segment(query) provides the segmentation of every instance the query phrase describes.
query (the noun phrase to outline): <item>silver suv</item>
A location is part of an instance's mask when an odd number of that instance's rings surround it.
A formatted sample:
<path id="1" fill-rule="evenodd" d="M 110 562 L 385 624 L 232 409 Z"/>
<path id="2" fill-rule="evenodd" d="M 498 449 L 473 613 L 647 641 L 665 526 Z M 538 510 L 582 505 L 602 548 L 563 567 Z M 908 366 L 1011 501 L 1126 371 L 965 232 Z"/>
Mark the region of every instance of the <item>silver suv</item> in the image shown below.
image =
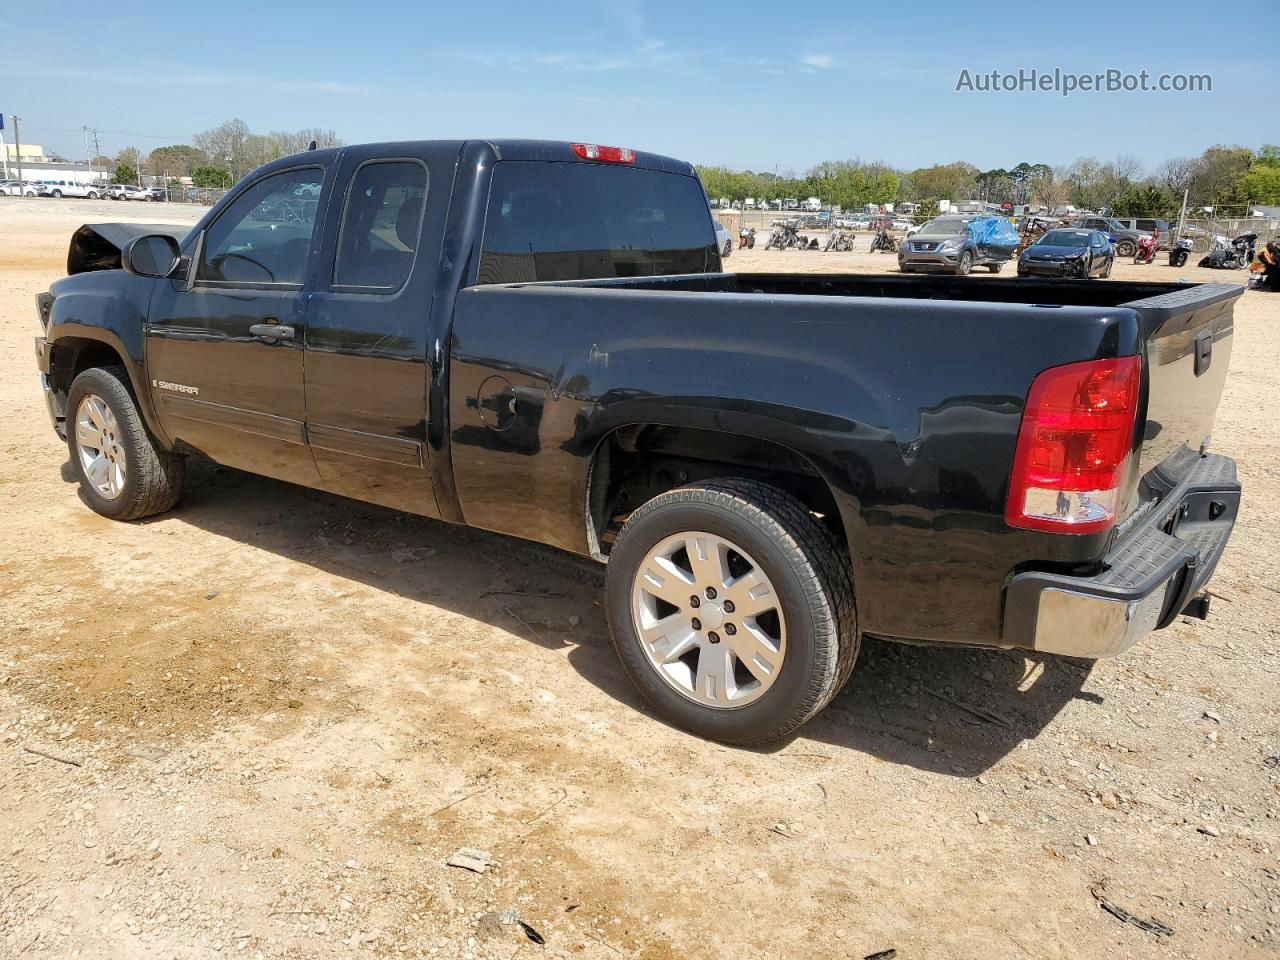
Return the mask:
<path id="1" fill-rule="evenodd" d="M 1016 243 L 985 244 L 976 241 L 968 226 L 975 221 L 988 218 L 976 215 L 970 216 L 948 214 L 933 218 L 922 226 L 919 231 L 900 243 L 898 249 L 898 263 L 900 272 L 946 272 L 964 276 L 975 266 L 984 266 L 993 273 L 999 272 L 1003 264 L 1010 259 Z"/>

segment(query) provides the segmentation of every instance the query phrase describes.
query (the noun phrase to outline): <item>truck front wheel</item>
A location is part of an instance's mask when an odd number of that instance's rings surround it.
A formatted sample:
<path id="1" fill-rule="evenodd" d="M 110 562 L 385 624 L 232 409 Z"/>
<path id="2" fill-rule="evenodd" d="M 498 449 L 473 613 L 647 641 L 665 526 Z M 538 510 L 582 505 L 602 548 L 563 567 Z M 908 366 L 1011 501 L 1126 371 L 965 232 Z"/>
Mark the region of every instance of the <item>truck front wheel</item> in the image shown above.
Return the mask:
<path id="1" fill-rule="evenodd" d="M 161 449 L 145 427 L 128 383 L 127 373 L 120 366 L 88 369 L 77 376 L 69 389 L 67 434 L 70 458 L 85 500 L 99 514 L 117 520 L 133 520 L 170 510 L 180 496 L 184 471 L 184 459 Z"/>
<path id="2" fill-rule="evenodd" d="M 832 536 L 798 500 L 780 489 L 754 481 L 726 479 L 677 488 L 646 502 L 627 519 L 611 552 L 607 585 L 607 612 L 615 650 L 646 699 L 669 721 L 699 735 L 731 744 L 761 744 L 790 734 L 824 707 L 848 678 L 859 647 L 849 561 Z"/>

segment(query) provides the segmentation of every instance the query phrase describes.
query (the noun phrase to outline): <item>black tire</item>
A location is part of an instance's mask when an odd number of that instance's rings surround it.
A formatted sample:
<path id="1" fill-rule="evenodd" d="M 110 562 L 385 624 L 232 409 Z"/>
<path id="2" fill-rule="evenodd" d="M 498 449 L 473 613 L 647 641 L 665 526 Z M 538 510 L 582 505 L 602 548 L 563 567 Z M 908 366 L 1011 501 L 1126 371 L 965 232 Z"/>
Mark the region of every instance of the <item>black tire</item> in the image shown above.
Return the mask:
<path id="1" fill-rule="evenodd" d="M 969 274 L 972 268 L 973 262 L 973 257 L 971 252 L 967 250 L 962 252 L 956 267 L 955 272 L 957 276 L 965 276 Z"/>
<path id="2" fill-rule="evenodd" d="M 75 378 L 68 393 L 67 404 L 67 432 L 69 456 L 84 498 L 96 512 L 111 519 L 134 520 L 166 511 L 174 506 L 180 497 L 184 473 L 184 459 L 161 449 L 149 432 L 139 412 L 124 367 L 88 368 Z M 125 462 L 124 484 L 118 496 L 110 498 L 100 493 L 85 475 L 77 439 L 76 416 L 82 399 L 88 395 L 98 396 L 110 408 L 119 429 L 119 447 L 123 450 Z"/>
<path id="3" fill-rule="evenodd" d="M 95 200 L 99 198 L 98 192 L 94 191 L 90 191 L 86 194 L 88 199 Z"/>
<path id="4" fill-rule="evenodd" d="M 1135 256 L 1137 249 L 1137 245 L 1133 240 L 1125 238 L 1118 241 L 1115 246 L 1115 252 L 1117 256 L 1124 257 Z"/>
<path id="5" fill-rule="evenodd" d="M 1091 255 L 1087 261 L 1082 262 L 1080 278 L 1083 279 L 1090 279 L 1092 275 L 1093 263 Z"/>
<path id="6" fill-rule="evenodd" d="M 1101 274 L 1101 278 L 1106 279 L 1111 276 L 1112 269 L 1114 262 L 1114 256 L 1109 256 L 1105 267 Z"/>
<path id="7" fill-rule="evenodd" d="M 990 273 L 995 274 L 1000 273 L 1003 265 L 1002 263 L 996 263 L 992 264 L 988 264 L 987 267 Z"/>
<path id="8" fill-rule="evenodd" d="M 51 191 L 51 197 L 61 199 L 63 195 L 60 190 L 55 189 Z"/>
<path id="9" fill-rule="evenodd" d="M 831 535 L 796 498 L 777 488 L 752 480 L 726 479 L 704 482 L 672 490 L 645 503 L 627 519 L 611 552 L 606 591 L 606 607 L 615 651 L 643 695 L 665 719 L 700 736 L 735 745 L 762 744 L 789 735 L 821 710 L 847 681 L 859 648 L 849 558 Z M 649 551 L 664 538 L 686 531 L 702 531 L 731 540 L 752 555 L 775 586 L 787 628 L 787 648 L 779 674 L 765 693 L 743 707 L 725 709 L 705 706 L 687 698 L 663 680 L 645 653 L 631 613 L 633 580 Z"/>

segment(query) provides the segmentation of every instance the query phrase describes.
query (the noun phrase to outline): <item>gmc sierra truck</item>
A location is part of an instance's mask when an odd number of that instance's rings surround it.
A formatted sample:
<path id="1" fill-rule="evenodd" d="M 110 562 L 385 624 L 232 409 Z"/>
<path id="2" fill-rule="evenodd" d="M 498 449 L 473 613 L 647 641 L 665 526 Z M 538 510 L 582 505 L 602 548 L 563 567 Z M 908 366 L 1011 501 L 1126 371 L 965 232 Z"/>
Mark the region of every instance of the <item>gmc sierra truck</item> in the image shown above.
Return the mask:
<path id="1" fill-rule="evenodd" d="M 1231 350 L 1237 286 L 948 277 L 724 274 L 702 186 L 689 164 L 629 149 L 588 144 L 479 140 L 364 145 L 309 152 L 264 165 L 227 194 L 193 229 L 87 224 L 72 237 L 67 276 L 39 297 L 38 364 L 50 414 L 90 507 L 109 518 L 136 520 L 176 505 L 188 455 L 436 519 L 518 536 L 607 562 L 606 609 L 615 648 L 631 677 L 664 717 L 701 735 L 744 745 L 788 735 L 821 709 L 848 678 L 864 634 L 900 641 L 1028 649 L 1091 659 L 1113 655 L 1182 614 L 1208 616 L 1206 585 L 1233 528 L 1240 494 L 1234 461 L 1207 451 Z"/>

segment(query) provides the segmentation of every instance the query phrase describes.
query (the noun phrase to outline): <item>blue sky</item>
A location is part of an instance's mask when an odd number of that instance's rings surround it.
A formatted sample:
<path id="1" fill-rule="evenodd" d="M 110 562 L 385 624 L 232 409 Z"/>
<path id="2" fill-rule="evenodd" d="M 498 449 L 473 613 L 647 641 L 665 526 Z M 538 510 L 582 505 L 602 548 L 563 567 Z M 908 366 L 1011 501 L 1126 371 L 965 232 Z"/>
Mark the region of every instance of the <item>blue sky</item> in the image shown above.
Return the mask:
<path id="1" fill-rule="evenodd" d="M 1096 13 L 1068 15 L 1061 4 L 797 3 L 482 2 L 467 3 L 228 3 L 195 7 L 139 0 L 121 8 L 60 1 L 55 15 L 0 14 L 0 111 L 23 117 L 23 137 L 78 159 L 84 155 L 82 126 L 97 127 L 106 153 L 134 144 L 145 151 L 239 116 L 257 132 L 315 126 L 334 129 L 349 142 L 406 138 L 527 136 L 612 143 L 741 168 L 801 171 L 820 160 L 859 157 L 909 167 L 966 159 L 984 168 L 1027 162 L 1066 163 L 1081 155 L 1135 155 L 1151 168 L 1169 156 L 1195 154 L 1215 142 L 1257 144 L 1280 139 L 1280 95 L 1274 79 L 1275 18 L 1264 15 L 1257 32 L 1227 26 L 1220 6 L 1203 2 L 1087 6 Z M 1207 93 L 977 93 L 955 91 L 962 68 L 975 73 L 1033 68 L 1091 73 L 1106 70 L 1211 73 L 1214 89 Z"/>

